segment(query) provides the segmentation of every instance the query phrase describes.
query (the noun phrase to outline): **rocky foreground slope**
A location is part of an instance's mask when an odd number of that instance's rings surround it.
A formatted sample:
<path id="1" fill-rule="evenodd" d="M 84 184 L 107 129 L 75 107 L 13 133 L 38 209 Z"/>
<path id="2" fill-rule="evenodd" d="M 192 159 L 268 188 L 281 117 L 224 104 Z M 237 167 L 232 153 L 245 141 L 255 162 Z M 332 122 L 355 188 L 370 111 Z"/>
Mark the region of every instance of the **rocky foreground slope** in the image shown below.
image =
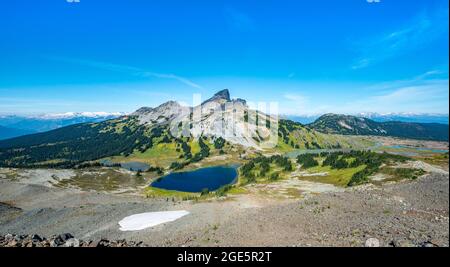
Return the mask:
<path id="1" fill-rule="evenodd" d="M 154 246 L 369 246 L 398 246 L 402 247 L 417 246 L 449 246 L 449 179 L 448 172 L 428 174 L 416 180 L 385 184 L 381 186 L 366 185 L 338 192 L 327 192 L 319 194 L 305 194 L 299 199 L 283 199 L 270 197 L 265 194 L 248 194 L 236 195 L 227 201 L 217 200 L 197 203 L 167 199 L 144 199 L 137 197 L 89 192 L 78 192 L 69 190 L 22 184 L 0 180 L 0 237 L 0 246 L 33 246 L 33 234 L 49 237 L 47 240 L 35 242 L 37 246 L 66 245 L 67 237 L 65 242 L 56 241 L 60 233 L 71 233 L 79 242 L 79 246 L 139 246 L 143 245 Z M 188 210 L 190 214 L 176 221 L 140 231 L 121 232 L 118 222 L 127 216 L 139 213 L 165 210 Z M 77 244 L 76 240 L 71 240 L 67 246 Z M 128 241 L 107 241 L 105 240 L 124 240 Z"/>
<path id="2" fill-rule="evenodd" d="M 142 247 L 145 245 L 141 242 L 128 242 L 124 240 L 111 241 L 106 239 L 102 239 L 95 241 L 87 241 L 79 240 L 69 233 L 66 233 L 55 236 L 53 236 L 48 239 L 40 236 L 36 234 L 30 235 L 18 235 L 8 234 L 0 236 L 0 247 L 93 247 Z"/>

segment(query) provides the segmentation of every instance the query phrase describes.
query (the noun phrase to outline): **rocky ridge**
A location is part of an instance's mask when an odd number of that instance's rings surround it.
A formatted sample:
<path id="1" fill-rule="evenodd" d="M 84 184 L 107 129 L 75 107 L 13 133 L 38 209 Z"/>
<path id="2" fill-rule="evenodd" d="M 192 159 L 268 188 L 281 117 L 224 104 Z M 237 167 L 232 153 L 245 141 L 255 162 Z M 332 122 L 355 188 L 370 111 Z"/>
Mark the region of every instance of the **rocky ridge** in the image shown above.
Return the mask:
<path id="1" fill-rule="evenodd" d="M 224 89 L 199 105 L 194 107 L 189 107 L 183 106 L 174 101 L 170 101 L 163 104 L 156 108 L 142 108 L 130 115 L 137 116 L 140 124 L 149 126 L 170 124 L 172 134 L 178 137 L 187 135 L 196 138 L 203 136 L 214 138 L 223 138 L 231 143 L 259 149 L 261 140 L 270 142 L 269 137 L 277 135 L 277 119 L 260 112 L 255 111 L 248 106 L 246 101 L 242 99 L 231 99 L 230 94 L 228 89 Z M 271 122 L 266 124 L 266 120 Z M 274 126 L 269 128 L 267 125 Z M 259 122 L 259 128 L 256 122 Z"/>

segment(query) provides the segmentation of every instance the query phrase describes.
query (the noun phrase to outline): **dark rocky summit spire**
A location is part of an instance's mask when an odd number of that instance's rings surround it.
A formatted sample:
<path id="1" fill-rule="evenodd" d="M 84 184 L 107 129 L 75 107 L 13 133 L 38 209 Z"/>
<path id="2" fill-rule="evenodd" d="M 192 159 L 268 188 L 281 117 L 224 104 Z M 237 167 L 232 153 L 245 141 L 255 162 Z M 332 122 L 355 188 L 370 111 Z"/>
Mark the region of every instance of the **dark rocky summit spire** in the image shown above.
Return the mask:
<path id="1" fill-rule="evenodd" d="M 222 99 L 227 101 L 231 101 L 230 94 L 228 89 L 224 89 L 216 93 L 213 97 L 209 99 L 202 103 L 206 103 L 211 101 L 222 100 Z"/>

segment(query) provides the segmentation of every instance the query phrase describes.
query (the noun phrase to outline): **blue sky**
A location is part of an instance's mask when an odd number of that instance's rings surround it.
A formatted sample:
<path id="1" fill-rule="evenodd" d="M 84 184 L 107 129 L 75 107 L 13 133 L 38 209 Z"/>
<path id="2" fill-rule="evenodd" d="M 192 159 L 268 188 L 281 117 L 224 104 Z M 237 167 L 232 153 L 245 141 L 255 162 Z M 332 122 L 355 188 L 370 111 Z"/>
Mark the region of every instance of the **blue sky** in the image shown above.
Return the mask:
<path id="1" fill-rule="evenodd" d="M 70 3 L 65 0 L 16 0 L 0 2 L 0 113 L 35 113 L 91 111 L 130 112 L 142 106 L 155 106 L 170 99 L 192 104 L 192 94 L 200 93 L 205 99 L 222 88 L 229 88 L 233 97 L 245 98 L 250 101 L 278 102 L 282 114 L 302 114 L 379 112 L 448 113 L 448 45 L 448 0 L 341 0 L 294 1 L 272 0 L 158 1 L 82 0 L 78 3 Z"/>

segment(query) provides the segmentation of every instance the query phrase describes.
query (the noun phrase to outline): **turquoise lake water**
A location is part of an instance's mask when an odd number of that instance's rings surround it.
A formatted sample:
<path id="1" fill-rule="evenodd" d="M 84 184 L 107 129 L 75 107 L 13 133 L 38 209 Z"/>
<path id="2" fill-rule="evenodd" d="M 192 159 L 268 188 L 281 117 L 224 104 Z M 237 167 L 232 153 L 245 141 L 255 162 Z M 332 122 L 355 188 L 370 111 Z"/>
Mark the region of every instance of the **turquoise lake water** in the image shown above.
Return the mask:
<path id="1" fill-rule="evenodd" d="M 220 166 L 214 167 L 204 168 L 192 171 L 172 173 L 159 179 L 151 184 L 151 186 L 162 189 L 189 192 L 200 192 L 206 188 L 210 191 L 214 191 L 225 185 L 231 184 L 235 183 L 238 175 L 236 167 Z"/>

